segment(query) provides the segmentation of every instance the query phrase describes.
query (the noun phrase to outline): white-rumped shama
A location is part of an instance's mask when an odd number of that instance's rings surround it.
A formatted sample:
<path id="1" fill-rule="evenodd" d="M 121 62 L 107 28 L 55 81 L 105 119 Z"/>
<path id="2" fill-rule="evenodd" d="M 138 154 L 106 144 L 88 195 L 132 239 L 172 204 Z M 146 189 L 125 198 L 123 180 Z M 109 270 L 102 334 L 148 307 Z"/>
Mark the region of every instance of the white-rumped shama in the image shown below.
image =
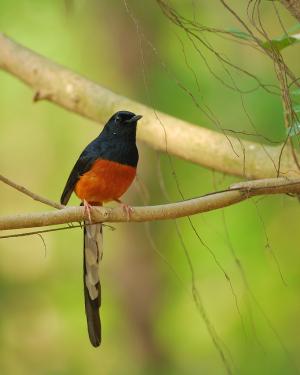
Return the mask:
<path id="1" fill-rule="evenodd" d="M 137 122 L 142 116 L 126 111 L 119 111 L 110 118 L 97 138 L 84 149 L 72 170 L 61 197 L 61 204 L 67 204 L 73 191 L 81 200 L 88 211 L 92 205 L 101 205 L 105 202 L 117 200 L 125 193 L 135 178 L 137 165 L 139 156 L 136 144 L 136 132 Z M 99 275 L 99 265 L 102 255 L 102 223 L 95 224 L 85 221 L 84 230 L 84 288 L 85 308 L 89 337 L 92 345 L 97 348 L 101 342 L 101 326 L 99 312 L 101 301 L 101 289 Z"/>

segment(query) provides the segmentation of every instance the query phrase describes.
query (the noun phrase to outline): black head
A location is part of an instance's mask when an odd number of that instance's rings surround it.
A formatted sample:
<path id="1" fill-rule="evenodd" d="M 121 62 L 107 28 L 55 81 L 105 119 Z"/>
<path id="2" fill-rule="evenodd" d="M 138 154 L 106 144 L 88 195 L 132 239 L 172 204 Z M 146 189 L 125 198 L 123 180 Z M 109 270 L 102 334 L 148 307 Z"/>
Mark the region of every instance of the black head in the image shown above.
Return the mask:
<path id="1" fill-rule="evenodd" d="M 120 137 L 133 136 L 135 137 L 136 131 L 137 121 L 143 117 L 140 115 L 135 115 L 134 113 L 127 111 L 119 111 L 112 116 L 107 123 L 104 128 L 105 133 L 114 136 L 122 136 Z"/>

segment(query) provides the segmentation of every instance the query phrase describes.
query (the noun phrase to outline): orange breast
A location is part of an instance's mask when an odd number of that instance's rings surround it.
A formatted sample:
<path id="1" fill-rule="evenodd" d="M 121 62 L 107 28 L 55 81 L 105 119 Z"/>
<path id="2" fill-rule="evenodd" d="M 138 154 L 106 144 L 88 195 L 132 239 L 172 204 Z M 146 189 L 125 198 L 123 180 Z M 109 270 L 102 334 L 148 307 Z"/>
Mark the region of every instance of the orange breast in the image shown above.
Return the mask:
<path id="1" fill-rule="evenodd" d="M 127 190 L 133 181 L 136 175 L 136 168 L 129 166 L 120 164 L 116 162 L 105 160 L 96 160 L 91 169 L 83 175 L 80 178 L 75 187 L 75 193 L 81 200 L 85 200 L 88 202 L 96 202 L 100 203 L 115 200 L 122 196 Z"/>

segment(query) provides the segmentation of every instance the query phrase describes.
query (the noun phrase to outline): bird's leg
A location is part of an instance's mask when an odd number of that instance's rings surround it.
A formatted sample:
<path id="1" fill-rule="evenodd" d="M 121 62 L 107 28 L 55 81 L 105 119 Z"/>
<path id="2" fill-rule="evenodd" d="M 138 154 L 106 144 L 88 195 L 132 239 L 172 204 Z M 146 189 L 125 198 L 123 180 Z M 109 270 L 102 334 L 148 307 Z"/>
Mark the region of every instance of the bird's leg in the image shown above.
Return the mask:
<path id="1" fill-rule="evenodd" d="M 92 206 L 85 200 L 83 200 L 84 212 L 85 215 L 87 213 L 89 220 L 90 224 L 92 223 L 91 214 Z"/>
<path id="2" fill-rule="evenodd" d="M 119 199 L 114 199 L 114 200 L 122 205 L 123 210 L 126 215 L 127 219 L 127 221 L 129 221 L 134 210 L 132 207 L 124 203 Z"/>

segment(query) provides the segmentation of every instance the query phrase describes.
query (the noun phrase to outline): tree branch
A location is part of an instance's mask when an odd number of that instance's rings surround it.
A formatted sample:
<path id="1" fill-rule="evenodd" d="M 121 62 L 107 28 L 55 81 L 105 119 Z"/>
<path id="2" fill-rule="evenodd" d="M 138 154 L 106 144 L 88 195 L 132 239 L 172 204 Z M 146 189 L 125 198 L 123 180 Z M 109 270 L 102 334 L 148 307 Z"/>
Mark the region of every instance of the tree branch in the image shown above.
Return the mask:
<path id="1" fill-rule="evenodd" d="M 35 90 L 35 100 L 47 99 L 67 109 L 103 124 L 116 110 L 127 109 L 143 115 L 143 120 L 138 129 L 138 139 L 144 142 L 155 149 L 164 151 L 184 159 L 224 173 L 251 178 L 262 178 L 275 177 L 277 172 L 275 167 L 278 163 L 282 146 L 263 146 L 254 142 L 244 141 L 222 134 L 194 125 L 160 112 L 156 112 L 152 109 L 124 97 L 118 95 L 78 75 L 18 44 L 0 33 L 0 68 L 17 77 Z M 281 159 L 281 175 L 293 177 L 299 177 L 300 174 L 291 154 L 290 149 L 286 146 Z"/>
<path id="2" fill-rule="evenodd" d="M 233 185 L 228 190 L 212 193 L 201 197 L 170 204 L 140 207 L 134 207 L 131 216 L 130 221 L 135 222 L 174 219 L 229 206 L 254 196 L 271 194 L 294 193 L 292 194 L 300 193 L 300 179 L 289 180 L 284 178 L 276 179 L 265 179 L 246 182 Z M 0 217 L 0 230 L 27 228 L 61 224 L 66 223 L 79 222 L 87 218 L 83 207 L 69 207 L 58 211 L 13 215 Z M 98 207 L 92 209 L 92 220 L 95 222 L 127 222 L 127 215 L 121 207 L 112 208 Z"/>
<path id="3" fill-rule="evenodd" d="M 281 0 L 281 2 L 295 18 L 300 22 L 300 1 L 298 0 Z"/>

